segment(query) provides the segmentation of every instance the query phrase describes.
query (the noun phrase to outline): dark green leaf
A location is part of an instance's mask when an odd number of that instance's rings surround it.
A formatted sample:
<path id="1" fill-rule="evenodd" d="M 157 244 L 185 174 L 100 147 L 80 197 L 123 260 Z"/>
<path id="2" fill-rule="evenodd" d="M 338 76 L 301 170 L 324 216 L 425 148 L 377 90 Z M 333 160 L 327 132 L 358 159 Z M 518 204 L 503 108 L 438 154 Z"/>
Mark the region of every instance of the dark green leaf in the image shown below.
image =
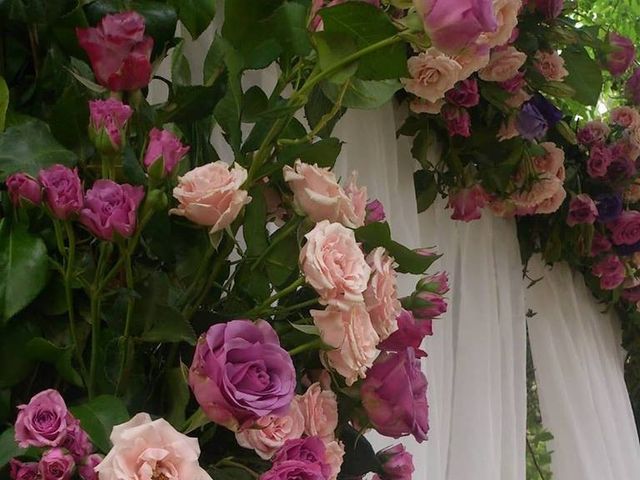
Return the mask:
<path id="1" fill-rule="evenodd" d="M 131 147 L 127 146 L 123 152 L 123 172 L 128 182 L 137 185 L 144 185 L 146 182 L 146 177 L 145 172 L 135 153 Z"/>
<path id="2" fill-rule="evenodd" d="M 4 368 L 0 369 L 0 388 L 12 387 L 22 381 L 31 371 L 34 364 L 26 353 L 26 345 L 33 337 L 41 335 L 41 332 L 28 322 L 24 321 L 20 322 L 16 322 L 0 330 L 0 361 L 2 365 L 11 365 L 11 368 Z"/>
<path id="3" fill-rule="evenodd" d="M 312 144 L 302 144 L 290 146 L 284 149 L 279 156 L 279 160 L 284 164 L 292 164 L 296 159 L 300 159 L 305 163 L 312 164 L 316 164 L 321 167 L 333 167 L 340 152 L 343 144 L 336 138 L 327 138 Z"/>
<path id="4" fill-rule="evenodd" d="M 170 343 L 185 342 L 191 345 L 195 345 L 196 341 L 196 334 L 188 320 L 178 311 L 172 307 L 166 306 L 158 305 L 153 326 L 142 334 L 141 340 L 153 343 Z"/>
<path id="5" fill-rule="evenodd" d="M 222 82 L 217 82 L 213 85 L 209 86 L 187 86 L 177 87 L 174 95 L 173 95 L 162 113 L 162 123 L 177 122 L 192 122 L 196 120 L 201 119 L 212 114 L 216 105 L 225 93 L 222 87 Z"/>
<path id="6" fill-rule="evenodd" d="M 70 409 L 74 416 L 80 420 L 81 426 L 87 433 L 96 447 L 103 453 L 107 453 L 111 448 L 111 443 L 109 439 L 113 426 L 121 424 L 129 420 L 129 415 L 124 405 L 121 400 L 113 396 L 104 395 L 95 398 L 87 403 L 71 408 Z"/>
<path id="7" fill-rule="evenodd" d="M 9 92 L 8 87 L 4 78 L 0 75 L 0 133 L 4 131 L 5 125 L 6 113 L 8 108 L 9 102 Z"/>
<path id="8" fill-rule="evenodd" d="M 349 425 L 345 425 L 341 431 L 341 438 L 345 447 L 345 453 L 343 463 L 341 469 L 341 475 L 348 476 L 360 477 L 370 472 L 377 472 L 381 470 L 381 464 L 377 457 L 373 448 L 365 436 Z"/>
<path id="9" fill-rule="evenodd" d="M 244 93 L 242 117 L 243 122 L 250 123 L 255 123 L 261 114 L 267 110 L 268 106 L 268 99 L 264 91 L 259 86 L 253 86 Z"/>
<path id="10" fill-rule="evenodd" d="M 50 363 L 54 366 L 62 378 L 75 385 L 81 387 L 83 384 L 82 379 L 79 374 L 72 366 L 72 357 L 73 353 L 71 347 L 60 347 L 55 345 L 51 342 L 41 337 L 36 337 L 29 341 L 26 346 L 26 353 L 28 357 L 34 360 Z"/>
<path id="11" fill-rule="evenodd" d="M 311 46 L 307 24 L 307 8 L 305 5 L 293 2 L 287 2 L 280 6 L 268 20 L 268 26 L 273 37 L 277 38 L 284 51 L 291 55 L 306 56 L 311 50 Z"/>
<path id="12" fill-rule="evenodd" d="M 298 268 L 298 248 L 297 239 L 292 235 L 282 240 L 278 240 L 277 244 L 269 253 L 264 262 L 266 266 L 267 273 L 272 284 L 277 287 L 281 287 L 287 284 L 287 283 Z M 280 238 L 277 231 L 272 238 L 271 243 Z"/>
<path id="13" fill-rule="evenodd" d="M 215 15 L 215 8 L 216 0 L 171 0 L 172 4 L 177 11 L 179 19 L 185 26 L 194 39 L 198 37 L 205 31 L 212 21 Z"/>
<path id="14" fill-rule="evenodd" d="M 252 200 L 245 208 L 245 212 L 243 228 L 243 235 L 247 246 L 246 257 L 258 257 L 265 251 L 269 244 L 266 226 L 267 207 L 264 192 L 263 186 L 256 186 L 249 192 Z"/>
<path id="15" fill-rule="evenodd" d="M 565 61 L 565 65 L 570 75 L 563 81 L 575 90 L 574 100 L 586 105 L 596 105 L 599 99 L 602 90 L 603 78 L 601 69 L 597 62 L 591 58 L 585 49 L 577 48 L 572 48 L 563 51 L 562 55 Z"/>
<path id="16" fill-rule="evenodd" d="M 212 477 L 218 480 L 252 480 L 255 478 L 249 473 L 243 469 L 231 467 L 232 468 L 221 468 L 215 467 L 212 472 Z"/>
<path id="17" fill-rule="evenodd" d="M 438 187 L 433 174 L 425 170 L 421 170 L 414 173 L 414 183 L 416 191 L 416 196 L 418 211 L 420 213 L 428 209 L 432 205 L 436 198 L 438 193 Z"/>
<path id="18" fill-rule="evenodd" d="M 171 80 L 174 86 L 187 86 L 191 84 L 191 71 L 188 59 L 186 57 L 183 52 L 185 43 L 182 39 L 174 48 L 171 57 Z"/>
<path id="19" fill-rule="evenodd" d="M 154 40 L 154 53 L 162 52 L 167 44 L 174 38 L 178 18 L 175 10 L 172 6 L 160 1 L 144 0 L 140 1 L 136 1 L 133 6 L 145 19 L 145 34 L 151 36 Z"/>
<path id="20" fill-rule="evenodd" d="M 342 102 L 342 106 L 350 108 L 361 109 L 375 109 L 385 104 L 392 99 L 394 94 L 402 88 L 401 82 L 397 80 L 390 80 L 372 81 L 355 79 L 351 79 L 343 98 Z M 337 101 L 341 91 L 342 85 L 330 82 L 323 82 L 322 88 L 325 95 L 333 102 Z"/>
<path id="21" fill-rule="evenodd" d="M 5 430 L 0 435 L 0 469 L 9 463 L 12 458 L 22 455 L 26 450 L 19 447 L 15 440 L 15 431 L 13 427 Z"/>
<path id="22" fill-rule="evenodd" d="M 184 424 L 186 420 L 185 411 L 190 399 L 190 391 L 187 380 L 188 370 L 178 367 L 167 370 L 166 376 L 167 396 L 169 401 L 170 407 L 168 414 L 165 418 L 176 428 L 181 428 Z"/>
<path id="23" fill-rule="evenodd" d="M 304 108 L 306 117 L 310 127 L 314 129 L 322 119 L 326 115 L 333 109 L 334 103 L 325 96 L 320 86 L 316 86 L 313 90 Z M 333 129 L 341 117 L 344 110 L 331 119 L 322 130 L 317 134 L 322 138 L 330 136 Z"/>
<path id="24" fill-rule="evenodd" d="M 252 268 L 251 262 L 245 262 L 239 269 L 235 279 L 235 289 L 243 294 L 251 300 L 251 303 L 261 303 L 269 297 L 271 293 L 271 286 L 263 268 Z"/>

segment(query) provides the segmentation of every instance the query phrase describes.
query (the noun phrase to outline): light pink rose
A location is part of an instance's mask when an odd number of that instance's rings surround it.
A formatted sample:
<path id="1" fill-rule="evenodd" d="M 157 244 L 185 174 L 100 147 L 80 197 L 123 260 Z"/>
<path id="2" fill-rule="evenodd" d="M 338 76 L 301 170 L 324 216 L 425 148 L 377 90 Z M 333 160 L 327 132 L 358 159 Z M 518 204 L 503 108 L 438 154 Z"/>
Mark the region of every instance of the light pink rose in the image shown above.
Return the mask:
<path id="1" fill-rule="evenodd" d="M 612 123 L 619 126 L 626 128 L 634 127 L 640 125 L 640 112 L 636 109 L 632 107 L 626 106 L 622 106 L 616 108 L 611 111 L 610 118 Z"/>
<path id="2" fill-rule="evenodd" d="M 485 45 L 475 45 L 475 44 L 468 47 L 453 58 L 461 65 L 462 69 L 459 75 L 461 81 L 470 77 L 474 73 L 487 66 L 490 60 L 490 49 Z"/>
<path id="3" fill-rule="evenodd" d="M 433 48 L 430 49 L 415 56 L 409 58 L 407 65 L 411 78 L 403 80 L 406 91 L 431 102 L 436 102 L 444 97 L 444 94 L 453 87 L 460 78 L 462 67 L 456 60 Z"/>
<path id="4" fill-rule="evenodd" d="M 556 212 L 560 207 L 563 203 L 566 198 L 567 194 L 566 190 L 563 188 L 559 188 L 554 195 L 550 198 L 545 200 L 539 204 L 536 210 L 536 214 L 548 214 Z"/>
<path id="5" fill-rule="evenodd" d="M 341 469 L 345 452 L 344 445 L 340 442 L 335 440 L 325 444 L 326 449 L 325 452 L 325 462 L 329 465 L 331 469 L 331 473 L 327 480 L 336 480 Z"/>
<path id="6" fill-rule="evenodd" d="M 286 415 L 282 416 L 271 415 L 258 419 L 254 428 L 242 430 L 236 433 L 236 439 L 239 445 L 245 448 L 252 449 L 262 458 L 266 460 L 271 459 L 274 454 L 282 447 L 287 440 L 292 440 L 301 438 L 305 427 L 305 421 L 298 398 L 294 398 L 289 411 Z"/>
<path id="7" fill-rule="evenodd" d="M 172 214 L 184 216 L 194 223 L 211 227 L 211 233 L 223 230 L 235 220 L 244 205 L 248 204 L 251 200 L 246 191 L 240 188 L 247 178 L 247 171 L 241 166 L 237 164 L 232 167 L 221 161 L 217 161 L 193 169 L 180 178 L 178 184 L 173 191 L 173 195 L 179 202 L 179 207 L 169 210 Z"/>
<path id="8" fill-rule="evenodd" d="M 519 109 L 523 104 L 531 99 L 532 95 L 528 93 L 523 89 L 519 89 L 521 90 L 516 91 L 513 95 L 506 100 L 505 103 L 508 107 L 515 109 Z"/>
<path id="9" fill-rule="evenodd" d="M 328 168 L 321 168 L 316 165 L 310 165 L 297 160 L 293 167 L 285 166 L 283 170 L 284 179 L 289 185 L 294 194 L 294 202 L 296 207 L 313 221 L 318 222 L 325 220 L 332 222 L 338 222 L 350 228 L 357 228 L 364 225 L 367 192 L 365 188 L 358 188 L 355 183 L 355 175 L 354 173 L 346 190 L 340 187 L 334 173 Z"/>
<path id="10" fill-rule="evenodd" d="M 139 480 L 172 479 L 212 480 L 210 476 L 198 463 L 200 448 L 197 439 L 181 434 L 162 418 L 152 421 L 148 413 L 139 413 L 127 422 L 114 427 L 110 437 L 113 447 L 106 457 L 95 469 L 98 473 L 100 480 L 141 479 Z"/>
<path id="11" fill-rule="evenodd" d="M 514 47 L 511 46 L 493 51 L 488 65 L 479 71 L 478 75 L 482 80 L 494 82 L 504 82 L 511 79 L 516 76 L 519 70 L 524 64 L 527 58 L 525 53 L 519 51 Z"/>
<path id="12" fill-rule="evenodd" d="M 372 366 L 379 353 L 376 347 L 379 342 L 379 338 L 373 327 L 369 316 L 363 303 L 355 303 L 347 310 L 342 310 L 332 306 L 322 311 L 314 310 L 310 312 L 315 324 L 318 328 L 323 342 L 335 349 L 324 352 L 323 360 L 345 378 L 347 385 L 351 385 L 361 378 L 365 378 L 367 370 Z"/>
<path id="13" fill-rule="evenodd" d="M 547 153 L 543 156 L 537 157 L 533 159 L 533 164 L 537 173 L 547 173 L 553 176 L 564 177 L 563 172 L 561 175 L 561 170 L 564 165 L 564 158 L 565 160 L 564 150 L 557 147 L 555 143 L 551 142 L 546 142 L 539 144 Z"/>
<path id="14" fill-rule="evenodd" d="M 562 195 L 559 190 L 564 190 L 562 181 L 556 176 L 552 176 L 548 174 L 543 174 L 540 179 L 531 186 L 530 190 L 516 193 L 512 196 L 512 200 L 517 208 L 519 215 L 538 213 L 543 213 L 539 211 L 542 204 L 545 203 L 544 209 L 549 209 Z M 563 193 L 566 197 L 566 192 Z M 555 200 L 550 200 L 555 197 Z"/>
<path id="15" fill-rule="evenodd" d="M 396 317 L 400 314 L 401 306 L 397 296 L 397 275 L 393 266 L 395 260 L 388 255 L 383 247 L 378 247 L 370 252 L 366 258 L 368 264 L 371 268 L 372 272 L 367 289 L 364 293 L 364 300 L 373 325 L 381 340 L 385 339 L 398 329 Z"/>
<path id="16" fill-rule="evenodd" d="M 537 51 L 535 55 L 535 60 L 534 65 L 537 71 L 548 81 L 561 81 L 570 74 L 566 69 L 564 59 L 556 52 Z"/>
<path id="17" fill-rule="evenodd" d="M 308 283 L 317 291 L 321 298 L 320 303 L 324 305 L 332 305 L 344 309 L 349 309 L 351 304 L 364 301 L 363 293 L 366 289 L 371 272 L 360 247 L 356 242 L 354 232 L 340 224 L 324 220 L 319 223 L 305 236 L 307 242 L 301 250 L 299 259 L 302 270 Z"/>
<path id="18" fill-rule="evenodd" d="M 309 436 L 318 436 L 326 442 L 332 441 L 335 437 L 335 431 L 338 425 L 338 409 L 337 398 L 334 392 L 329 389 L 324 389 L 320 383 L 313 383 L 299 399 L 300 404 L 304 418 L 304 433 Z"/>
<path id="19" fill-rule="evenodd" d="M 411 100 L 409 107 L 413 112 L 418 113 L 424 113 L 436 115 L 439 114 L 446 102 L 444 98 L 440 99 L 435 102 L 431 102 L 427 100 L 417 97 Z"/>
<path id="20" fill-rule="evenodd" d="M 522 0 L 493 0 L 493 7 L 496 17 L 498 27 L 496 31 L 483 34 L 480 38 L 480 42 L 485 43 L 490 47 L 502 46 L 508 43 L 511 39 L 518 22 L 518 14 L 522 5 Z"/>

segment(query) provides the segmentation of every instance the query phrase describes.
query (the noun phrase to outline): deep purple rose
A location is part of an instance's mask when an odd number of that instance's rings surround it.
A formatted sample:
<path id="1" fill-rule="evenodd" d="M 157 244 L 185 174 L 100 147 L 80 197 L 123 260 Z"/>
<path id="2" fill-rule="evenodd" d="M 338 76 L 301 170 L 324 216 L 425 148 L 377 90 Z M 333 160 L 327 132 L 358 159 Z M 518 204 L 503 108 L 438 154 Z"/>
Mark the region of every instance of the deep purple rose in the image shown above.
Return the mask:
<path id="1" fill-rule="evenodd" d="M 563 117 L 562 111 L 560 110 L 552 103 L 543 96 L 539 94 L 535 94 L 528 102 L 536 107 L 536 108 L 542 115 L 545 119 L 548 125 L 551 127 L 555 126 Z"/>
<path id="2" fill-rule="evenodd" d="M 85 459 L 83 463 L 77 466 L 80 477 L 84 480 L 98 480 L 98 475 L 95 469 L 102 461 L 103 457 L 98 454 L 91 454 Z"/>
<path id="3" fill-rule="evenodd" d="M 398 352 L 405 351 L 409 346 L 415 350 L 418 357 L 423 357 L 427 355 L 424 351 L 420 350 L 421 345 L 425 336 L 429 336 L 433 334 L 431 320 L 416 320 L 411 312 L 403 309 L 397 318 L 398 329 L 385 340 L 378 345 L 378 349 L 382 351 L 393 352 Z"/>
<path id="4" fill-rule="evenodd" d="M 621 195 L 617 193 L 613 193 L 611 194 L 601 194 L 595 198 L 598 211 L 598 220 L 603 223 L 607 223 L 616 220 L 622 212 L 623 208 L 623 200 Z"/>
<path id="5" fill-rule="evenodd" d="M 148 170 L 156 161 L 163 160 L 164 172 L 169 175 L 191 148 L 182 144 L 176 135 L 167 130 L 160 130 L 153 128 L 149 135 L 149 144 L 146 151 L 143 163 Z"/>
<path id="6" fill-rule="evenodd" d="M 244 426 L 250 426 L 257 419 L 261 417 L 286 413 L 294 396 L 296 383 L 295 371 L 291 358 L 285 350 L 281 348 L 277 334 L 269 324 L 263 320 L 253 322 L 249 320 L 235 320 L 230 322 L 214 325 L 199 339 L 189 374 L 189 383 L 199 404 L 210 419 L 235 431 Z"/>
<path id="7" fill-rule="evenodd" d="M 287 440 L 277 453 L 272 461 L 276 464 L 288 461 L 301 461 L 306 463 L 318 465 L 323 475 L 328 479 L 331 475 L 332 470 L 326 459 L 326 448 L 324 443 L 318 436 L 312 436 L 301 439 Z"/>
<path id="8" fill-rule="evenodd" d="M 137 210 L 144 196 L 144 188 L 140 186 L 136 187 L 126 184 L 121 185 L 109 180 L 102 179 L 96 181 L 91 189 L 86 192 L 84 208 L 80 212 L 80 220 L 94 235 L 104 240 L 113 240 L 114 232 L 125 238 L 130 237 L 135 231 L 137 223 Z"/>
<path id="9" fill-rule="evenodd" d="M 53 448 L 44 453 L 39 463 L 38 467 L 41 479 L 44 480 L 69 480 L 72 476 L 74 470 L 75 464 L 73 457 L 61 448 Z"/>
<path id="10" fill-rule="evenodd" d="M 564 0 L 535 0 L 536 8 L 545 18 L 549 20 L 557 18 L 561 13 L 563 9 L 564 4 Z"/>
<path id="11" fill-rule="evenodd" d="M 385 449 L 376 454 L 382 465 L 383 472 L 380 476 L 375 475 L 372 480 L 412 480 L 415 469 L 413 462 L 413 456 L 405 448 L 403 444 L 399 444 Z"/>
<path id="12" fill-rule="evenodd" d="M 371 201 L 367 203 L 365 210 L 366 210 L 365 224 L 380 222 L 384 221 L 386 217 L 383 205 L 380 201 L 376 199 Z"/>
<path id="13" fill-rule="evenodd" d="M 22 449 L 30 446 L 39 447 L 57 447 L 62 445 L 67 433 L 68 426 L 73 420 L 61 395 L 56 390 L 50 389 L 41 392 L 32 397 L 28 404 L 18 406 L 19 411 L 15 425 L 15 440 Z"/>
<path id="14" fill-rule="evenodd" d="M 83 204 L 83 191 L 81 181 L 76 171 L 62 165 L 57 164 L 39 172 L 38 178 L 44 189 L 45 199 L 46 204 L 57 218 L 62 220 L 66 220 L 73 214 L 79 212 Z"/>
<path id="15" fill-rule="evenodd" d="M 476 79 L 470 78 L 457 83 L 455 87 L 447 92 L 446 92 L 445 97 L 448 102 L 455 106 L 467 108 L 471 108 L 478 105 L 480 100 L 480 96 L 478 86 Z"/>
<path id="16" fill-rule="evenodd" d="M 303 461 L 293 460 L 288 460 L 286 461 L 274 464 L 272 468 L 260 476 L 260 480 L 326 480 L 329 478 L 323 474 L 320 464 L 311 464 Z"/>
<path id="17" fill-rule="evenodd" d="M 640 242 L 640 212 L 634 211 L 623 211 L 615 221 L 611 222 L 608 226 L 612 233 L 612 241 L 614 245 L 633 245 Z"/>
<path id="18" fill-rule="evenodd" d="M 116 99 L 111 98 L 106 100 L 94 100 L 89 102 L 90 116 L 90 127 L 89 132 L 95 145 L 102 151 L 119 151 L 123 145 L 123 134 L 127 123 L 134 111 L 127 105 Z"/>
<path id="19" fill-rule="evenodd" d="M 625 273 L 624 265 L 616 255 L 609 255 L 595 264 L 592 268 L 592 274 L 600 279 L 600 287 L 604 290 L 612 290 L 623 284 Z"/>
<path id="20" fill-rule="evenodd" d="M 86 432 L 82 429 L 79 421 L 74 418 L 70 418 L 68 421 L 67 433 L 61 445 L 64 448 L 72 455 L 76 462 L 77 462 L 89 455 L 93 450 L 93 446 Z"/>
<path id="21" fill-rule="evenodd" d="M 16 173 L 7 177 L 6 182 L 9 197 L 12 203 L 17 206 L 22 200 L 26 200 L 32 204 L 39 205 L 42 199 L 42 188 L 39 182 L 29 175 L 22 173 Z"/>
<path id="22" fill-rule="evenodd" d="M 540 111 L 531 103 L 527 102 L 522 107 L 516 118 L 516 128 L 519 134 L 524 138 L 531 141 L 541 139 L 547 133 L 549 126 L 546 120 Z"/>
<path id="23" fill-rule="evenodd" d="M 10 466 L 10 476 L 12 480 L 37 480 L 39 472 L 38 471 L 38 463 L 34 462 L 24 463 L 16 459 L 11 459 L 9 464 Z"/>
<path id="24" fill-rule="evenodd" d="M 570 226 L 574 226 L 580 224 L 593 224 L 595 221 L 598 214 L 598 211 L 594 201 L 586 194 L 579 194 L 571 200 L 569 207 L 569 212 L 567 220 L 567 224 Z"/>
<path id="25" fill-rule="evenodd" d="M 467 138 L 471 136 L 471 118 L 469 113 L 466 109 L 449 105 L 445 105 L 442 109 L 441 114 L 447 128 L 449 135 L 453 137 L 457 135 Z"/>
<path id="26" fill-rule="evenodd" d="M 361 393 L 363 405 L 374 428 L 383 435 L 397 438 L 412 434 L 419 443 L 427 439 L 428 425 L 427 380 L 420 367 L 420 362 L 412 348 L 408 348 L 404 351 L 396 353 L 382 353 L 368 372 L 361 388 Z"/>
<path id="27" fill-rule="evenodd" d="M 625 73 L 635 59 L 635 48 L 633 42 L 628 38 L 611 31 L 608 36 L 608 40 L 612 50 L 606 57 L 606 66 L 609 71 L 614 77 L 618 77 Z"/>
<path id="28" fill-rule="evenodd" d="M 630 78 L 629 78 L 625 87 L 625 92 L 628 98 L 636 105 L 640 105 L 640 68 L 636 68 Z"/>
<path id="29" fill-rule="evenodd" d="M 596 144 L 591 149 L 589 158 L 587 162 L 587 173 L 593 178 L 600 178 L 605 176 L 613 159 L 611 149 L 603 144 Z"/>

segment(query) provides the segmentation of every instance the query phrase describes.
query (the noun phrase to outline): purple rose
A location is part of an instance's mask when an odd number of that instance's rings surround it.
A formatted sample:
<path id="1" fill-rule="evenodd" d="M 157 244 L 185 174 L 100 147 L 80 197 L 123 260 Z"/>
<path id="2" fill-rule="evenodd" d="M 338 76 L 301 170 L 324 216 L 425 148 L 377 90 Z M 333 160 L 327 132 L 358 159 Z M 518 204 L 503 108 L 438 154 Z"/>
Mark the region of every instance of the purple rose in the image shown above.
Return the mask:
<path id="1" fill-rule="evenodd" d="M 471 108 L 478 105 L 480 100 L 480 96 L 477 81 L 474 79 L 470 78 L 457 83 L 455 87 L 447 92 L 445 95 L 446 100 L 453 105 L 466 108 Z"/>
<path id="2" fill-rule="evenodd" d="M 606 236 L 602 235 L 600 232 L 596 231 L 593 238 L 591 248 L 591 256 L 595 257 L 602 253 L 606 253 L 612 249 L 612 243 L 608 240 Z"/>
<path id="3" fill-rule="evenodd" d="M 563 9 L 564 4 L 564 0 L 535 0 L 536 8 L 545 18 L 550 20 L 558 17 L 561 13 Z"/>
<path id="4" fill-rule="evenodd" d="M 11 459 L 9 464 L 10 466 L 10 478 L 13 480 L 34 480 L 38 479 L 38 463 L 34 462 L 24 463 L 16 459 Z"/>
<path id="5" fill-rule="evenodd" d="M 569 207 L 569 212 L 567 220 L 567 224 L 572 227 L 579 224 L 593 224 L 597 217 L 598 211 L 594 201 L 586 194 L 579 194 L 571 200 Z"/>
<path id="6" fill-rule="evenodd" d="M 318 465 L 324 477 L 328 478 L 331 476 L 332 470 L 326 459 L 326 448 L 324 443 L 318 436 L 311 436 L 303 439 L 287 440 L 277 453 L 272 461 L 276 464 L 288 461 L 300 461 L 305 463 Z"/>
<path id="7" fill-rule="evenodd" d="M 519 134 L 524 138 L 531 141 L 540 139 L 546 135 L 549 126 L 546 120 L 540 111 L 531 103 L 527 102 L 522 107 L 516 118 L 516 128 Z"/>
<path id="8" fill-rule="evenodd" d="M 328 477 L 323 474 L 321 467 L 317 464 L 311 464 L 303 461 L 291 460 L 287 460 L 287 461 L 276 463 L 271 469 L 260 476 L 260 480 L 328 480 Z"/>
<path id="9" fill-rule="evenodd" d="M 171 132 L 167 130 L 160 130 L 153 128 L 149 135 L 149 143 L 144 158 L 144 165 L 148 168 L 157 161 L 162 160 L 164 167 L 164 172 L 169 175 L 176 166 L 189 151 L 190 147 L 182 145 L 179 139 Z"/>
<path id="10" fill-rule="evenodd" d="M 417 321 L 411 312 L 403 309 L 397 318 L 398 329 L 385 340 L 378 345 L 378 350 L 389 352 L 398 352 L 405 351 L 409 346 L 415 350 L 418 357 L 424 357 L 428 354 L 419 349 L 425 336 L 429 336 L 433 334 L 431 320 L 425 320 Z"/>
<path id="11" fill-rule="evenodd" d="M 81 181 L 76 171 L 62 165 L 57 164 L 39 172 L 38 178 L 44 189 L 45 199 L 46 204 L 57 218 L 62 220 L 66 220 L 73 214 L 79 212 L 83 204 L 83 191 Z"/>
<path id="12" fill-rule="evenodd" d="M 611 150 L 605 144 L 599 144 L 592 147 L 591 149 L 589 158 L 587 162 L 587 173 L 593 178 L 600 178 L 605 176 L 613 159 Z"/>
<path id="13" fill-rule="evenodd" d="M 442 109 L 441 113 L 449 134 L 451 137 L 458 135 L 467 138 L 471 136 L 471 118 L 469 113 L 466 109 L 449 105 L 445 105 Z"/>
<path id="14" fill-rule="evenodd" d="M 80 222 L 88 228 L 94 235 L 104 240 L 113 240 L 114 232 L 125 238 L 130 237 L 135 231 L 137 223 L 137 210 L 144 196 L 144 188 L 125 184 L 120 185 L 110 180 L 101 179 L 96 181 L 91 189 L 86 192 L 84 208 L 80 211 Z"/>
<path id="15" fill-rule="evenodd" d="M 296 381 L 295 369 L 288 353 L 280 346 L 278 336 L 271 326 L 265 321 L 234 320 L 230 322 L 211 326 L 206 334 L 202 335 L 198 342 L 189 375 L 189 383 L 198 402 L 210 419 L 235 431 L 244 426 L 249 426 L 257 419 L 261 417 L 286 413 L 294 396 Z"/>
<path id="16" fill-rule="evenodd" d="M 382 353 L 368 372 L 361 388 L 361 393 L 363 405 L 374 428 L 383 435 L 397 438 L 412 434 L 419 443 L 427 439 L 428 426 L 427 380 L 420 367 L 420 362 L 412 348 L 408 348 L 404 351 L 396 353 Z"/>
<path id="17" fill-rule="evenodd" d="M 535 94 L 528 102 L 536 107 L 536 108 L 542 115 L 545 119 L 547 123 L 550 127 L 554 126 L 562 119 L 563 115 L 561 110 L 560 110 L 548 100 L 543 96 L 539 94 Z"/>
<path id="18" fill-rule="evenodd" d="M 640 212 L 634 211 L 623 211 L 615 221 L 611 222 L 608 226 L 612 233 L 612 241 L 614 245 L 633 245 L 640 241 Z"/>
<path id="19" fill-rule="evenodd" d="M 524 87 L 525 83 L 525 72 L 519 71 L 514 77 L 508 80 L 503 82 L 499 82 L 499 86 L 504 90 L 512 94 L 518 92 Z"/>
<path id="20" fill-rule="evenodd" d="M 54 448 L 45 452 L 41 458 L 38 467 L 39 473 L 42 480 L 69 480 L 72 476 L 75 465 L 74 459 L 70 454 L 66 453 L 64 449 L 60 448 Z"/>
<path id="21" fill-rule="evenodd" d="M 32 204 L 39 205 L 42 199 L 42 188 L 39 182 L 29 175 L 22 173 L 16 173 L 7 177 L 6 181 L 9 197 L 12 203 L 17 206 L 22 200 L 26 200 Z"/>
<path id="22" fill-rule="evenodd" d="M 640 68 L 636 68 L 631 76 L 628 80 L 625 87 L 625 92 L 628 98 L 636 105 L 640 105 Z"/>
<path id="23" fill-rule="evenodd" d="M 79 421 L 74 418 L 70 418 L 68 421 L 67 433 L 61 445 L 64 448 L 71 454 L 76 461 L 79 461 L 90 454 L 93 450 L 93 446 L 86 432 L 82 429 Z"/>
<path id="24" fill-rule="evenodd" d="M 598 220 L 603 223 L 607 223 L 616 220 L 622 212 L 623 208 L 623 203 L 622 196 L 616 192 L 612 194 L 602 194 L 596 197 L 596 205 L 598 209 Z"/>
<path id="25" fill-rule="evenodd" d="M 98 475 L 95 469 L 102 461 L 103 457 L 98 454 L 92 454 L 87 457 L 82 464 L 77 465 L 79 476 L 84 480 L 98 480 Z"/>
<path id="26" fill-rule="evenodd" d="M 625 73 L 634 61 L 636 52 L 633 42 L 628 38 L 620 35 L 614 32 L 610 32 L 608 36 L 609 43 L 612 48 L 611 52 L 606 55 L 606 67 L 614 77 L 618 77 Z"/>
<path id="27" fill-rule="evenodd" d="M 380 222 L 384 221 L 386 217 L 383 205 L 380 201 L 376 199 L 371 201 L 367 204 L 365 209 L 366 211 L 365 224 Z"/>
<path id="28" fill-rule="evenodd" d="M 89 102 L 90 116 L 90 136 L 100 151 L 119 151 L 123 145 L 123 134 L 127 123 L 134 111 L 129 106 L 116 99 L 111 98 L 106 100 L 95 100 Z"/>
<path id="29" fill-rule="evenodd" d="M 415 469 L 413 462 L 413 456 L 405 448 L 401 443 L 378 452 L 377 455 L 382 465 L 383 472 L 380 476 L 375 475 L 372 480 L 412 480 Z"/>
<path id="30" fill-rule="evenodd" d="M 597 263 L 592 268 L 592 274 L 600 279 L 600 287 L 604 290 L 612 290 L 623 284 L 625 273 L 624 265 L 616 255 L 609 255 Z"/>
<path id="31" fill-rule="evenodd" d="M 28 404 L 18 406 L 19 411 L 15 426 L 15 440 L 22 449 L 30 446 L 39 447 L 57 447 L 61 445 L 67 433 L 68 426 L 72 418 L 62 397 L 56 390 L 50 389 L 39 393 L 32 397 Z"/>

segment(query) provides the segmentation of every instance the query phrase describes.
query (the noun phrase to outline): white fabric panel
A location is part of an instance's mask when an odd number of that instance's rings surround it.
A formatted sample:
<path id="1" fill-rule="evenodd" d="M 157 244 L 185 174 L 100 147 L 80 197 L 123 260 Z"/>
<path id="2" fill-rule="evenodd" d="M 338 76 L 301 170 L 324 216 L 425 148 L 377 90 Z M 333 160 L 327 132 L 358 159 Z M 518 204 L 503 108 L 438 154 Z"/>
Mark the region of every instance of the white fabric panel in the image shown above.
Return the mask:
<path id="1" fill-rule="evenodd" d="M 549 447 L 553 450 L 552 465 L 555 480 L 636 480 L 640 478 L 640 446 L 624 378 L 624 352 L 621 347 L 621 334 L 619 321 L 614 313 L 601 313 L 604 307 L 596 303 L 580 275 L 572 273 L 566 264 L 557 265 L 551 270 L 543 267 L 540 258 L 535 258 L 529 269 L 531 278 L 544 278 L 527 291 L 527 304 L 537 315 L 528 320 L 528 326 L 542 416 L 545 427 L 555 436 Z"/>

